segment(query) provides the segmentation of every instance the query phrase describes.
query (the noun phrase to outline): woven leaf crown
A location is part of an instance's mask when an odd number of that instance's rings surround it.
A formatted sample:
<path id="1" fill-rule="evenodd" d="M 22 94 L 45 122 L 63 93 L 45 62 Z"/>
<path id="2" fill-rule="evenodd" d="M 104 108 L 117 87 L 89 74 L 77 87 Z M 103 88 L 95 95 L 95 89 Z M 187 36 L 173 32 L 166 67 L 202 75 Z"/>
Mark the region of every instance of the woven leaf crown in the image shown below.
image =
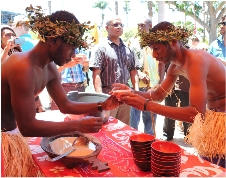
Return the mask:
<path id="1" fill-rule="evenodd" d="M 149 32 L 145 32 L 143 31 L 138 33 L 138 35 L 140 38 L 139 42 L 141 47 L 142 48 L 146 46 L 150 46 L 150 45 L 155 43 L 170 42 L 173 40 L 181 41 L 184 46 L 188 41 L 189 37 L 194 34 L 193 33 L 192 30 L 187 30 L 189 29 L 179 26 L 175 27 L 177 26 L 170 25 L 164 30 L 157 30 L 149 29 Z"/>
<path id="2" fill-rule="evenodd" d="M 61 21 L 55 20 L 57 21 L 53 22 L 50 20 L 51 15 L 44 15 L 43 10 L 41 6 L 36 6 L 36 8 L 34 8 L 31 4 L 29 8 L 28 6 L 25 10 L 28 14 L 28 17 L 29 21 L 21 22 L 23 21 L 17 22 L 16 26 L 25 25 L 27 25 L 33 32 L 38 33 L 39 36 L 38 36 L 41 41 L 45 42 L 48 38 L 52 37 L 54 38 L 59 37 L 63 37 L 64 40 L 68 43 L 72 44 L 76 48 L 82 49 L 80 48 L 88 49 L 89 45 L 86 40 L 87 40 L 88 36 L 83 37 L 86 31 L 90 30 L 95 27 L 94 26 L 90 26 L 90 21 L 82 23 L 77 22 L 73 19 L 74 20 L 70 23 L 66 21 Z M 94 42 L 93 40 L 91 43 Z"/>

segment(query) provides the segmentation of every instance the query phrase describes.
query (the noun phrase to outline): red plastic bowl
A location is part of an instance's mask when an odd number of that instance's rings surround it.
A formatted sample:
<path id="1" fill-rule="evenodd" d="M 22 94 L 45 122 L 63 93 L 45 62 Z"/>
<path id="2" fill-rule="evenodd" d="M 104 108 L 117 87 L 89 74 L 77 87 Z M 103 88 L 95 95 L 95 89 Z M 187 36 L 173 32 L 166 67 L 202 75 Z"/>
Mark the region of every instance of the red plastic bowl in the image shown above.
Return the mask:
<path id="1" fill-rule="evenodd" d="M 172 168 L 168 167 L 162 167 L 156 166 L 153 162 L 152 160 L 151 163 L 152 172 L 161 173 L 167 172 L 170 173 L 180 173 L 181 171 L 181 167 L 180 166 L 174 167 L 170 167 Z"/>
<path id="2" fill-rule="evenodd" d="M 144 158 L 140 157 L 133 156 L 134 159 L 138 161 L 151 161 L 151 157 L 142 157 Z"/>
<path id="3" fill-rule="evenodd" d="M 138 149 L 146 149 L 151 150 L 151 142 L 147 143 L 148 142 L 143 143 L 141 142 L 140 144 L 136 144 L 136 142 L 134 145 L 134 143 L 130 141 L 131 148 Z"/>
<path id="4" fill-rule="evenodd" d="M 141 147 L 151 147 L 152 142 L 148 141 L 149 142 L 135 142 L 130 140 L 130 145 L 134 147 L 140 148 Z"/>
<path id="5" fill-rule="evenodd" d="M 137 160 L 146 161 L 151 161 L 151 155 L 149 154 L 150 155 L 143 154 L 139 154 L 133 153 L 133 158 Z"/>
<path id="6" fill-rule="evenodd" d="M 151 155 L 151 158 L 155 163 L 159 163 L 164 162 L 162 163 L 167 162 L 181 162 L 181 161 L 180 157 L 179 159 L 172 159 L 174 160 L 170 159 L 160 159 L 156 158 Z"/>
<path id="7" fill-rule="evenodd" d="M 164 172 L 173 173 L 180 173 L 181 172 L 180 169 L 165 169 L 167 168 L 163 169 L 160 169 L 155 167 L 155 165 L 151 164 L 151 168 L 152 172 L 161 173 L 166 173 Z"/>
<path id="8" fill-rule="evenodd" d="M 163 160 L 169 161 L 173 161 L 181 159 L 181 155 L 180 154 L 178 155 L 171 156 L 167 156 L 156 154 L 152 151 L 151 152 L 152 159 L 153 158 L 157 160 L 160 160 L 165 161 Z"/>
<path id="9" fill-rule="evenodd" d="M 155 166 L 155 168 L 157 168 L 161 170 L 161 169 L 174 170 L 180 170 L 181 166 L 181 162 L 175 163 L 170 164 L 172 165 L 168 164 L 170 165 L 163 165 L 159 163 L 161 162 L 156 162 L 155 160 L 151 159 L 151 165 Z"/>
<path id="10" fill-rule="evenodd" d="M 156 168 L 152 167 L 151 171 L 152 171 L 154 177 L 179 177 L 180 173 L 180 171 L 176 172 L 172 172 L 165 169 L 166 170 L 158 171 L 154 169 Z"/>
<path id="11" fill-rule="evenodd" d="M 143 157 L 147 156 L 151 157 L 151 156 L 150 152 L 137 152 L 132 150 L 132 154 L 134 155 Z"/>
<path id="12" fill-rule="evenodd" d="M 174 156 L 179 157 L 181 156 L 181 153 L 180 152 L 176 153 L 166 153 L 157 151 L 152 148 L 151 151 L 151 153 L 153 153 L 159 156 L 165 156 L 163 157 L 168 156 L 166 157 L 170 156 Z"/>
<path id="13" fill-rule="evenodd" d="M 146 145 L 140 146 L 135 146 L 131 145 L 131 150 L 135 152 L 146 152 L 151 153 L 151 145 L 145 146 Z"/>
<path id="14" fill-rule="evenodd" d="M 147 143 L 155 141 L 155 136 L 148 134 L 138 134 L 130 136 L 130 141 L 135 144 L 143 143 L 147 142 Z"/>
<path id="15" fill-rule="evenodd" d="M 141 161 L 134 159 L 134 163 L 135 163 L 137 167 L 143 171 L 150 171 L 151 169 L 151 161 Z"/>
<path id="16" fill-rule="evenodd" d="M 170 156 L 179 155 L 181 154 L 181 150 L 180 146 L 177 145 L 171 142 L 163 141 L 156 141 L 158 142 L 153 142 L 151 146 L 152 147 L 152 151 L 156 154 L 162 155 L 165 156 Z"/>

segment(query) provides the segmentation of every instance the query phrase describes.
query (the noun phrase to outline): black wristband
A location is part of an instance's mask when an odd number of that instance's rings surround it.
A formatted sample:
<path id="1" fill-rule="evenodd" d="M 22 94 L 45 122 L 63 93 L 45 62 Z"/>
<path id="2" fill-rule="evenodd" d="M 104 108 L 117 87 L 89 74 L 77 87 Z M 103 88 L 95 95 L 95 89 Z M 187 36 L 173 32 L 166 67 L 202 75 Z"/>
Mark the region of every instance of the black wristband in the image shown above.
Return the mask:
<path id="1" fill-rule="evenodd" d="M 100 100 L 97 104 L 98 111 L 102 112 L 102 107 L 101 102 Z"/>
<path id="2" fill-rule="evenodd" d="M 147 104 L 149 100 L 150 99 L 146 99 L 145 103 L 144 104 L 144 111 L 146 111 Z"/>

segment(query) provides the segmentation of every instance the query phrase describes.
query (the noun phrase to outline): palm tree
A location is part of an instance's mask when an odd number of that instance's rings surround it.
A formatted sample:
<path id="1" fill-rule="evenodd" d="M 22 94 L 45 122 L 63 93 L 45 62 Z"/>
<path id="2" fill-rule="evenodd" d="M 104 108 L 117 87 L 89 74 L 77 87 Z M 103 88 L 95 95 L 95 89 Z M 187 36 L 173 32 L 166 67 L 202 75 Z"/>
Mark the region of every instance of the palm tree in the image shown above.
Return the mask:
<path id="1" fill-rule="evenodd" d="M 125 1 L 125 7 L 124 5 L 123 9 L 126 13 L 126 18 L 127 28 L 128 26 L 128 12 L 130 11 L 129 4 L 130 1 Z"/>
<path id="2" fill-rule="evenodd" d="M 102 10 L 101 19 L 102 17 L 102 24 L 101 24 L 103 28 L 104 17 L 105 15 L 104 16 L 104 11 L 109 4 L 108 2 L 104 1 L 99 1 L 95 3 L 92 7 L 94 8 L 98 8 Z"/>
<path id="3" fill-rule="evenodd" d="M 148 15 L 151 20 L 153 16 L 153 9 L 152 11 L 153 3 L 152 1 L 148 1 L 147 4 L 149 13 L 148 11 Z"/>
<path id="4" fill-rule="evenodd" d="M 147 5 L 148 12 L 148 16 L 152 21 L 153 15 L 155 12 L 158 12 L 158 3 L 157 5 L 158 1 L 156 2 L 150 1 L 146 1 L 140 0 L 141 3 L 146 3 Z"/>
<path id="5" fill-rule="evenodd" d="M 118 1 L 115 1 L 115 10 L 117 16 L 118 14 Z"/>

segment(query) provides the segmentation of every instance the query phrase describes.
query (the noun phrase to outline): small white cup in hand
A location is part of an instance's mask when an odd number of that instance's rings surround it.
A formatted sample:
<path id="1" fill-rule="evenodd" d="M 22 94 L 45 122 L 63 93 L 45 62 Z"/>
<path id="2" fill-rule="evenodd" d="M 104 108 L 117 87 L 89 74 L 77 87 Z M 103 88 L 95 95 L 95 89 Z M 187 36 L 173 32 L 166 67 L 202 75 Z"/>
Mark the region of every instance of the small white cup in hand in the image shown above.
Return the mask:
<path id="1" fill-rule="evenodd" d="M 121 94 L 126 93 L 131 93 L 131 90 L 114 90 L 113 92 L 112 90 L 112 95 L 113 95 L 120 101 Z"/>
<path id="2" fill-rule="evenodd" d="M 86 60 L 86 55 L 84 54 L 75 54 L 77 55 L 73 58 L 71 59 L 73 60 L 78 64 L 84 63 L 82 62 Z"/>
<path id="3" fill-rule="evenodd" d="M 84 54 L 76 54 L 76 57 L 83 58 L 83 61 L 86 61 L 87 59 L 86 55 Z"/>

